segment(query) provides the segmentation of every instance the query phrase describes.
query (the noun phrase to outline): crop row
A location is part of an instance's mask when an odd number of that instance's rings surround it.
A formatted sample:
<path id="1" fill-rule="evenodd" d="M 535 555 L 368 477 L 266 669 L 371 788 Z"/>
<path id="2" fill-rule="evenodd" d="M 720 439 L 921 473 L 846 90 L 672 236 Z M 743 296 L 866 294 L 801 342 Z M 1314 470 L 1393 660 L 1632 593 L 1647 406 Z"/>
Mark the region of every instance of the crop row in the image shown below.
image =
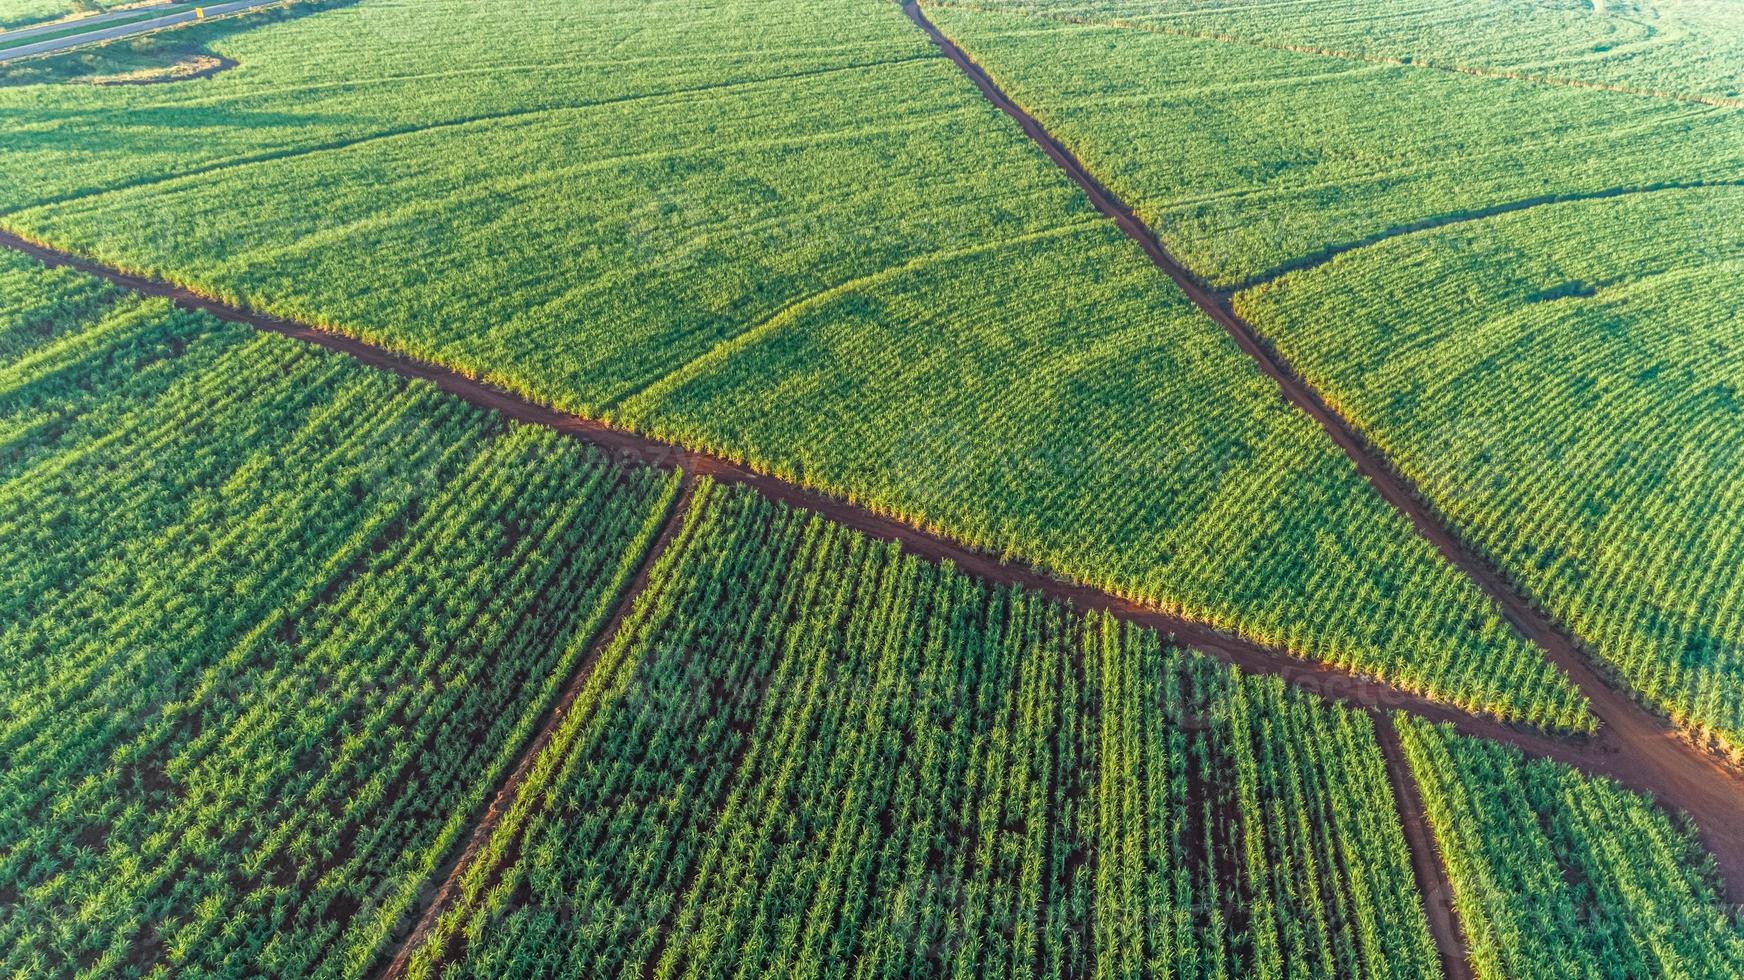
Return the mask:
<path id="1" fill-rule="evenodd" d="M 0 787 L 0 973 L 123 977 L 162 968 L 180 975 L 357 975 L 395 933 L 435 864 L 469 823 L 604 618 L 659 522 L 676 483 L 651 471 L 622 469 L 550 432 L 506 425 L 427 387 L 372 372 L 335 355 L 125 295 L 92 307 L 88 280 L 28 273 L 10 260 L 0 278 L 0 310 L 49 310 L 48 319 L 0 321 L 11 356 L 0 368 L 0 472 L 0 755 L 8 760 Z"/>
<path id="2" fill-rule="evenodd" d="M 704 482 L 679 534 L 489 842 L 461 879 L 460 896 L 413 958 L 412 976 L 1099 976 L 1425 976 L 1439 971 L 1370 719 L 1170 648 L 1162 637 L 1098 616 L 1082 617 L 1022 591 L 996 590 L 807 514 Z"/>
<path id="3" fill-rule="evenodd" d="M 1427 815 L 1447 867 L 1474 968 L 1483 980 L 1589 977 L 1651 977 L 1726 978 L 1744 975 L 1744 918 L 1719 898 L 1710 861 L 1685 823 L 1673 819 L 1646 797 L 1548 760 L 1526 761 L 1516 749 L 1453 733 L 1448 727 L 1401 715 L 1397 720 L 1401 742 L 1424 799 Z"/>
<path id="4" fill-rule="evenodd" d="M 1481 712 L 1553 728 L 1589 729 L 1583 699 L 1364 484 L 1354 467 L 1255 370 L 888 2 L 778 4 L 737 0 L 718 6 L 718 49 L 690 51 L 715 28 L 654 29 L 613 2 L 550 18 L 587 50 L 612 38 L 666 55 L 627 60 L 601 103 L 548 107 L 507 74 L 491 118 L 354 143 L 355 95 L 295 96 L 295 112 L 332 116 L 334 149 L 282 155 L 263 131 L 256 162 L 179 180 L 151 180 L 6 218 L 33 235 L 276 313 L 322 324 L 430 359 L 547 403 L 703 447 L 1019 560 Z M 748 76 L 738 26 L 768 20 L 770 32 L 868 38 L 830 55 L 849 66 L 819 68 L 812 45 L 781 48 Z M 460 7 L 439 0 L 395 10 L 435 30 L 462 16 Z M 219 76 L 198 111 L 211 114 L 255 82 Z M 259 31 L 257 41 L 344 19 L 339 9 Z M 97 116 L 89 124 L 125 143 L 137 129 Z M 247 90 L 250 120 L 281 96 Z M 680 60 L 689 74 L 676 95 L 668 72 Z M 317 52 L 341 42 L 306 36 Z"/>
<path id="5" fill-rule="evenodd" d="M 1628 4 L 1584 3 L 1546 4 L 1523 0 L 1481 0 L 1452 7 L 1432 0 L 1402 0 L 1379 8 L 1365 0 L 1324 0 L 1256 5 L 1235 0 L 974 0 L 969 6 L 1009 13 L 1138 26 L 1217 40 L 1220 47 L 1249 44 L 1396 62 L 1421 67 L 1456 68 L 1515 80 L 1619 87 L 1677 97 L 1695 94 L 1727 99 L 1744 95 L 1743 13 L 1728 5 L 1678 2 L 1644 7 Z"/>
<path id="6" fill-rule="evenodd" d="M 1239 297 L 1238 305 L 1304 372 L 1340 394 L 1347 411 L 1470 540 L 1574 633 L 1648 704 L 1698 735 L 1711 736 L 1731 752 L 1744 752 L 1744 500 L 1736 475 L 1744 469 L 1744 330 L 1736 311 L 1744 308 L 1744 187 L 1658 191 L 1608 200 L 1553 205 L 1384 243 Z"/>

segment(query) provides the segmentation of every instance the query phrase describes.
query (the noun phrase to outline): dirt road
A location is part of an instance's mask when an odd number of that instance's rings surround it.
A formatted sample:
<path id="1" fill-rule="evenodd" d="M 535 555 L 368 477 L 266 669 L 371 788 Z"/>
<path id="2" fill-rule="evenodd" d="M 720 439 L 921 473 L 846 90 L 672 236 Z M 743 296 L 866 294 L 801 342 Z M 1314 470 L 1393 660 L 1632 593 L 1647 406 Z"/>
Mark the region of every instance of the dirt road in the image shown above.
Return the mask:
<path id="1" fill-rule="evenodd" d="M 1434 842 L 1419 788 L 1411 771 L 1391 719 L 1381 712 L 1373 712 L 1373 719 L 1395 801 L 1412 859 L 1415 879 L 1447 980 L 1476 980 L 1467 953 L 1468 945 L 1454 906 L 1454 895 L 1447 871 Z"/>
<path id="2" fill-rule="evenodd" d="M 911 1 L 902 9 L 972 81 L 989 101 L 1013 118 L 1033 141 L 1081 187 L 1096 208 L 1116 223 L 1204 312 L 1227 331 L 1236 343 L 1280 388 L 1287 399 L 1316 421 L 1385 500 L 1406 516 L 1420 535 L 1498 604 L 1505 616 L 1569 676 L 1590 701 L 1603 730 L 1579 752 L 1581 768 L 1613 777 L 1689 814 L 1716 860 L 1729 902 L 1744 900 L 1744 776 L 1692 744 L 1667 722 L 1654 716 L 1602 676 L 1572 638 L 1511 586 L 1503 575 L 1459 540 L 1390 463 L 1264 342 L 1252 326 L 1235 314 L 1224 297 L 1206 286 L 1163 248 L 1159 239 L 1030 114 L 1011 100 L 961 48 L 937 29 Z"/>
<path id="3" fill-rule="evenodd" d="M 490 839 L 502 815 L 514 805 L 524 781 L 588 682 L 594 665 L 619 630 L 635 602 L 647 586 L 652 569 L 672 543 L 686 518 L 695 480 L 687 473 L 679 492 L 668 507 L 660 532 L 641 557 L 635 574 L 615 601 L 611 616 L 592 641 L 585 656 L 580 660 L 546 719 L 524 747 L 516 763 L 473 828 L 462 850 L 436 874 L 441 883 L 430 902 L 420 911 L 418 920 L 380 976 L 387 978 L 404 977 L 411 958 L 435 924 L 457 899 L 460 881 Z M 451 957 L 456 950 L 446 950 Z"/>

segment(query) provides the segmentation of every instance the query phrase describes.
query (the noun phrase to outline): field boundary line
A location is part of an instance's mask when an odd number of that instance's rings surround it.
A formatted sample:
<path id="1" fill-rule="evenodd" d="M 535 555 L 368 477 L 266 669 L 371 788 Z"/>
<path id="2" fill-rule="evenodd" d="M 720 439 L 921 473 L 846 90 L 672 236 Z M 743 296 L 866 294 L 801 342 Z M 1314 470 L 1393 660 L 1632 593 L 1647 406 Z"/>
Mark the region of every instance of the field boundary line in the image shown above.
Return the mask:
<path id="1" fill-rule="evenodd" d="M 1428 823 L 1420 789 L 1406 759 L 1391 717 L 1387 712 L 1370 710 L 1370 714 L 1389 780 L 1406 844 L 1411 854 L 1414 876 L 1430 929 L 1447 980 L 1475 980 L 1476 975 L 1468 956 L 1469 943 L 1457 908 L 1447 867 Z"/>
<path id="2" fill-rule="evenodd" d="M 711 347 L 640 386 L 606 399 L 597 410 L 601 418 L 633 417 L 645 411 L 648 402 L 655 402 L 711 369 L 724 366 L 732 357 L 776 334 L 814 310 L 856 292 L 872 289 L 903 275 L 934 265 L 998 252 L 1004 249 L 1088 231 L 1101 223 L 1097 216 L 1085 214 L 1059 225 L 1011 238 L 980 242 L 966 247 L 926 252 L 798 298 L 737 333 L 717 341 Z"/>
<path id="3" fill-rule="evenodd" d="M 1744 108 L 1744 99 L 1651 89 L 1597 81 L 1422 59 L 1373 55 L 1313 45 L 1268 41 L 1252 37 L 1142 23 L 1120 18 L 1106 20 L 1034 11 L 999 8 L 973 3 L 927 0 L 935 6 L 958 9 L 981 15 L 1027 19 L 1073 26 L 1126 31 L 1248 47 L 1388 67 L 1435 71 L 1478 78 L 1599 92 L 1724 108 Z"/>
<path id="4" fill-rule="evenodd" d="M 414 927 L 378 976 L 395 980 L 404 976 L 413 954 L 444 913 L 453 906 L 461 880 L 490 839 L 500 818 L 514 806 L 523 783 L 587 684 L 600 657 L 620 631 L 641 594 L 646 590 L 654 567 L 674 541 L 688 514 L 696 482 L 695 473 L 680 469 L 678 491 L 666 502 L 658 533 L 635 561 L 635 571 L 612 601 L 612 613 L 589 644 L 587 652 L 578 661 L 543 723 L 534 733 L 473 827 L 460 851 L 436 871 L 443 881 Z"/>
<path id="5" fill-rule="evenodd" d="M 1176 614 L 1164 612 L 1097 587 L 1063 579 L 1035 567 L 1009 561 L 892 516 L 756 470 L 735 461 L 543 405 L 438 364 L 419 360 L 344 334 L 251 311 L 177 285 L 131 273 L 1 230 L 0 245 L 54 267 L 69 267 L 147 296 L 167 299 L 181 307 L 344 354 L 369 367 L 422 381 L 471 404 L 525 424 L 539 425 L 592 444 L 615 458 L 752 488 L 770 500 L 820 515 L 875 539 L 897 542 L 906 552 L 933 562 L 948 562 L 967 575 L 991 584 L 1023 587 L 1083 611 L 1101 611 L 1168 636 L 1179 644 L 1254 674 L 1273 676 L 1317 696 L 1357 707 L 1404 710 L 1428 720 L 1448 723 L 1462 733 L 1514 746 L 1530 757 L 1551 759 L 1681 806 L 1680 796 L 1667 792 L 1666 774 L 1641 765 L 1606 739 L 1573 740 L 1514 725 L 1344 668 L 1317 662 Z M 1712 795 L 1703 799 L 1709 821 L 1699 824 L 1727 882 L 1744 879 L 1744 829 L 1716 836 Z M 1735 782 L 1705 779 L 1710 788 L 1721 786 L 1722 820 L 1731 819 L 1744 799 Z"/>
<path id="6" fill-rule="evenodd" d="M 1546 207 L 1651 194 L 1698 190 L 1720 190 L 1744 188 L 1744 178 L 1725 180 L 1668 181 L 1650 184 L 1612 187 L 1593 191 L 1545 194 L 1500 204 L 1433 215 L 1378 231 L 1368 236 L 1332 244 L 1262 271 L 1224 290 L 1230 296 L 1259 288 L 1290 275 L 1317 269 L 1347 254 L 1402 238 Z"/>
<path id="7" fill-rule="evenodd" d="M 1454 568 L 1490 598 L 1500 614 L 1562 670 L 1587 700 L 1602 726 L 1593 743 L 1597 754 L 1611 759 L 1606 772 L 1626 785 L 1648 784 L 1649 793 L 1690 815 L 1716 860 L 1729 902 L 1744 902 L 1744 820 L 1744 775 L 1714 754 L 1694 744 L 1688 735 L 1638 702 L 1633 694 L 1613 683 L 1576 639 L 1528 598 L 1497 568 L 1458 537 L 1397 467 L 1288 363 L 1252 325 L 1235 313 L 1227 298 L 1207 285 L 1171 255 L 1154 232 L 1086 169 L 1073 153 L 995 83 L 969 55 L 926 17 L 916 0 L 903 0 L 902 11 L 942 49 L 987 99 L 1013 119 L 1041 150 L 1081 188 L 1092 204 L 1138 244 L 1147 256 L 1279 386 L 1283 397 L 1320 426 L 1369 483 Z"/>
<path id="8" fill-rule="evenodd" d="M 172 184 L 230 170 L 338 152 L 378 142 L 407 138 L 496 122 L 606 108 L 652 100 L 683 97 L 789 81 L 801 81 L 823 75 L 937 60 L 936 54 L 917 54 L 859 63 L 840 64 L 775 75 L 677 88 L 664 92 L 632 94 L 570 104 L 518 109 L 447 119 L 418 125 L 393 127 L 341 139 L 280 149 L 208 163 L 188 170 L 152 176 L 109 186 L 70 192 L 20 205 L 0 214 L 5 217 L 99 199 L 106 196 Z"/>

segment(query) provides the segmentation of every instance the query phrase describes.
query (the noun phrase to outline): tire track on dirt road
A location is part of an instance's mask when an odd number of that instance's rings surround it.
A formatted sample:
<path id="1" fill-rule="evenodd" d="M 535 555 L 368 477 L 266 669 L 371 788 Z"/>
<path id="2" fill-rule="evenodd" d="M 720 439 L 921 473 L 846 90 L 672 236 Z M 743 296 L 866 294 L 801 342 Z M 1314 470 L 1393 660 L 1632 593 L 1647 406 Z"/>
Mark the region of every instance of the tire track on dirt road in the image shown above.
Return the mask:
<path id="1" fill-rule="evenodd" d="M 1068 149 L 996 85 L 962 48 L 932 24 L 913 0 L 903 0 L 902 9 L 967 76 L 990 102 L 1011 117 L 1048 157 L 1082 189 L 1094 207 L 1116 223 L 1276 384 L 1287 400 L 1317 422 L 1369 482 L 1452 565 L 1488 595 L 1514 627 L 1562 670 L 1588 699 L 1603 728 L 1584 753 L 1590 758 L 1583 768 L 1609 775 L 1689 815 L 1716 861 L 1728 902 L 1744 901 L 1744 787 L 1744 775 L 1690 742 L 1684 734 L 1646 709 L 1602 674 L 1575 639 L 1519 592 L 1504 575 L 1455 536 L 1403 475 L 1280 357 L 1251 325 L 1237 315 L 1224 296 L 1208 287 L 1165 250 L 1156 234 L 1092 175 Z"/>

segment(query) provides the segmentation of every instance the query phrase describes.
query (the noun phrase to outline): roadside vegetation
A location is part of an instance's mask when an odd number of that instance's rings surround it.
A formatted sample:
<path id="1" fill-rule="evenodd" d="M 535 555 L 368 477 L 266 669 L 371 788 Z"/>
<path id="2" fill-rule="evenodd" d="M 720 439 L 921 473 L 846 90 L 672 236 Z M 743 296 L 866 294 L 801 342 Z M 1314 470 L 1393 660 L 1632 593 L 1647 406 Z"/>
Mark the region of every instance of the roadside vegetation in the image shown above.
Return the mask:
<path id="1" fill-rule="evenodd" d="M 34 271 L 14 257 L 0 270 L 0 527 L 0 622 L 0 751 L 8 761 L 0 792 L 0 969 L 9 975 L 133 976 L 159 967 L 182 975 L 356 975 L 367 969 L 503 772 L 603 620 L 664 512 L 675 478 L 617 466 L 552 432 L 511 426 L 416 383 L 395 380 L 307 346 L 114 292 L 77 275 Z"/>
<path id="2" fill-rule="evenodd" d="M 110 7 L 120 5 L 120 0 L 0 0 L 0 30 L 11 30 L 50 22 L 77 14 L 88 14 L 101 13 Z"/>
<path id="3" fill-rule="evenodd" d="M 357 2 L 353 0 L 288 0 L 240 13 L 104 43 L 0 64 L 0 87 L 68 84 L 104 86 L 160 85 L 209 75 L 236 65 L 213 51 L 235 35 Z M 139 14 L 139 20 L 173 11 L 166 9 Z M 69 34 L 83 30 L 75 20 L 66 28 Z M 31 89 L 40 96 L 54 90 Z M 176 11 L 196 5 L 183 2 Z"/>
<path id="4" fill-rule="evenodd" d="M 1574 977 L 1647 977 L 1730 978 L 1744 974 L 1744 920 L 1720 899 L 1712 880 L 1712 864 L 1687 827 L 1638 794 L 1548 760 L 1526 761 L 1516 749 L 1452 733 L 1449 728 L 1406 716 L 1396 716 L 1401 742 L 1421 790 L 1429 820 L 1449 872 L 1473 967 L 1482 980 L 1532 980 Z"/>
<path id="5" fill-rule="evenodd" d="M 1084 618 L 1024 592 L 996 590 L 815 517 L 704 482 L 679 534 L 477 862 L 463 872 L 461 898 L 414 957 L 411 976 L 639 976 L 827 975 L 853 963 L 854 976 L 1434 976 L 1438 969 L 1370 718 L 1170 648 L 1162 638 L 1100 616 Z"/>

